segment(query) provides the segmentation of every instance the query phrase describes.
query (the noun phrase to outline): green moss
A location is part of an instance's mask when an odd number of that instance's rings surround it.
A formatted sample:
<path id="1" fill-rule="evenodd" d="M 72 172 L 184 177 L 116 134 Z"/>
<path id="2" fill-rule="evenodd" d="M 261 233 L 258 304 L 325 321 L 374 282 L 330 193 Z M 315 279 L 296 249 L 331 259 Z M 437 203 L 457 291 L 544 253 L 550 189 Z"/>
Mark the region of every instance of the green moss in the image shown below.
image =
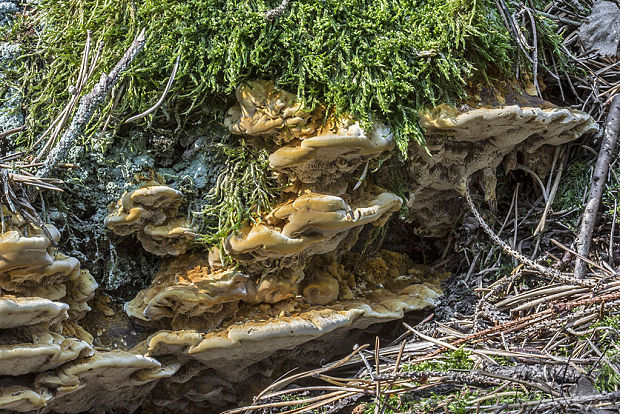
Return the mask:
<path id="1" fill-rule="evenodd" d="M 510 396 L 502 396 L 498 398 L 489 399 L 482 402 L 482 406 L 493 406 L 500 405 L 517 404 L 526 402 L 542 400 L 551 396 L 549 394 L 545 394 L 541 392 L 529 392 L 523 393 L 521 388 L 510 387 L 502 390 L 505 391 L 516 391 L 517 394 Z M 496 391 L 495 390 L 500 387 L 495 387 L 490 390 L 490 392 Z"/>
<path id="2" fill-rule="evenodd" d="M 463 414 L 472 412 L 470 408 L 472 401 L 486 394 L 474 389 L 472 390 L 466 386 L 451 393 L 441 395 L 433 393 L 431 396 L 423 398 L 414 398 L 404 393 L 400 398 L 396 396 L 391 396 L 388 402 L 391 406 L 397 408 L 396 412 L 389 408 L 385 409 L 385 414 L 407 413 L 434 413 L 439 412 L 443 413 L 447 412 L 453 414 Z M 516 395 L 499 397 L 485 400 L 480 403 L 481 407 L 488 406 L 515 404 L 532 401 L 537 401 L 550 396 L 541 392 L 537 392 L 521 393 L 521 389 L 510 387 L 502 391 L 518 391 Z M 364 410 L 364 414 L 370 414 L 374 413 L 376 403 L 374 401 L 367 404 Z M 495 387 L 488 390 L 488 393 L 491 393 L 500 387 Z"/>
<path id="3" fill-rule="evenodd" d="M 460 349 L 444 354 L 442 360 L 425 361 L 414 364 L 407 364 L 403 365 L 403 371 L 438 371 L 442 372 L 452 370 L 467 370 L 473 368 L 473 362 L 470 357 L 472 353 L 461 348 Z"/>
<path id="4" fill-rule="evenodd" d="M 610 167 L 610 172 L 603 196 L 603 204 L 605 208 L 605 212 L 611 219 L 614 215 L 614 208 L 616 208 L 616 222 L 620 224 L 620 206 L 613 204 L 620 199 L 620 165 L 617 163 L 613 163 Z M 619 154 L 616 151 L 615 157 L 617 158 Z"/>
<path id="5" fill-rule="evenodd" d="M 397 396 L 393 395 L 388 398 L 387 402 L 390 406 L 398 408 L 399 412 L 407 412 L 413 409 L 417 405 L 413 401 L 409 401 L 401 399 Z M 374 414 L 375 412 L 376 402 L 373 401 L 367 404 L 366 405 L 363 412 L 365 414 Z M 395 414 L 395 411 L 388 407 L 383 412 L 386 414 Z M 385 397 L 383 397 L 382 402 L 386 401 Z M 383 403 L 382 406 L 386 406 Z"/>
<path id="6" fill-rule="evenodd" d="M 492 359 L 500 365 L 503 366 L 515 366 L 516 364 L 513 360 L 507 357 L 501 356 L 490 356 L 491 360 Z"/>
<path id="7" fill-rule="evenodd" d="M 602 327 L 607 327 L 612 328 L 616 330 L 620 330 L 620 315 L 607 315 L 602 318 L 602 320 L 600 320 L 592 324 L 591 328 Z"/>
<path id="8" fill-rule="evenodd" d="M 255 150 L 241 142 L 237 148 L 221 143 L 215 145 L 219 153 L 217 156 L 224 167 L 217 180 L 217 184 L 207 195 L 204 206 L 201 211 L 194 213 L 200 222 L 201 234 L 197 241 L 208 245 L 216 244 L 236 230 L 244 223 L 259 221 L 262 215 L 269 211 L 279 189 L 273 174 L 269 168 L 268 154 L 266 150 Z"/>
<path id="9" fill-rule="evenodd" d="M 598 348 L 604 353 L 606 358 L 609 363 L 601 359 L 599 368 L 595 370 L 596 377 L 595 388 L 600 392 L 610 392 L 620 390 L 620 377 L 610 365 L 613 364 L 617 367 L 620 360 L 620 350 L 618 347 L 618 339 L 616 333 L 620 328 L 620 315 L 608 315 L 591 325 L 591 329 L 603 327 L 610 329 L 595 330 L 589 335 L 589 339 L 596 343 Z"/>
<path id="10" fill-rule="evenodd" d="M 606 363 L 602 363 L 602 366 L 600 370 L 598 370 L 598 375 L 596 376 L 595 389 L 600 392 L 609 392 L 618 391 L 620 384 L 620 376 Z"/>
<path id="11" fill-rule="evenodd" d="M 508 74 L 515 49 L 491 0 L 303 0 L 291 2 L 284 14 L 271 22 L 264 20 L 264 12 L 281 2 L 273 0 L 148 0 L 137 2 L 130 0 L 105 1 L 97 0 L 41 0 L 34 15 L 43 27 L 39 40 L 31 30 L 28 45 L 34 55 L 22 60 L 23 66 L 16 74 L 29 98 L 29 121 L 32 135 L 38 133 L 69 97 L 68 86 L 76 76 L 87 30 L 92 30 L 94 43 L 105 42 L 100 64 L 90 83 L 97 81 L 100 73 L 111 68 L 141 28 L 145 26 L 148 36 L 147 46 L 130 70 L 123 98 L 115 110 L 115 114 L 135 114 L 154 104 L 160 96 L 177 55 L 181 54 L 181 66 L 166 104 L 168 112 L 189 115 L 204 102 L 227 100 L 242 81 L 257 78 L 275 79 L 278 86 L 298 94 L 311 108 L 321 102 L 341 112 L 351 113 L 365 121 L 377 116 L 392 125 L 401 151 L 409 140 L 424 141 L 417 123 L 417 109 L 438 102 L 453 102 L 463 96 L 465 85 L 491 76 Z M 155 116 L 165 124 L 165 115 L 161 109 Z M 99 120 L 104 119 L 112 106 L 108 103 Z M 29 27 L 22 21 L 18 27 Z"/>
<path id="12" fill-rule="evenodd" d="M 566 218 L 569 225 L 576 229 L 578 225 L 583 209 L 583 205 L 582 201 L 584 193 L 589 185 L 591 163 L 578 161 L 570 163 L 561 180 L 553 205 L 555 211 L 576 209 L 575 213 Z"/>
<path id="13" fill-rule="evenodd" d="M 477 392 L 472 392 L 466 387 L 450 395 L 439 395 L 433 393 L 430 397 L 422 398 L 413 398 L 406 394 L 399 396 L 391 396 L 387 401 L 388 405 L 383 412 L 386 414 L 409 413 L 446 412 L 453 414 L 463 414 L 467 413 L 467 406 L 470 400 L 477 396 Z M 376 402 L 372 401 L 365 406 L 364 410 L 364 414 L 373 414 L 375 411 Z M 444 403 L 450 398 L 448 404 L 439 408 L 440 404 Z M 392 410 L 390 406 L 396 408 L 397 411 Z"/>

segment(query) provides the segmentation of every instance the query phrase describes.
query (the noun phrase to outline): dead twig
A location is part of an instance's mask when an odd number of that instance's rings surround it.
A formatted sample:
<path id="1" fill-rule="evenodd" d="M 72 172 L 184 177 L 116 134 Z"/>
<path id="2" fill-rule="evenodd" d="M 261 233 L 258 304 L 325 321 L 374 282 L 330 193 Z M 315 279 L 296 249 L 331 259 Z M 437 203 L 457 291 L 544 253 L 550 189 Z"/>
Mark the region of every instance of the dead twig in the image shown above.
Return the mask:
<path id="1" fill-rule="evenodd" d="M 282 0 L 281 4 L 275 8 L 267 11 L 266 13 L 265 11 L 265 20 L 270 21 L 271 21 L 283 14 L 287 7 L 289 3 L 289 0 Z"/>
<path id="2" fill-rule="evenodd" d="M 119 80 L 121 75 L 129 66 L 143 48 L 146 42 L 145 30 L 143 29 L 135 39 L 123 56 L 111 71 L 109 75 L 104 73 L 97 84 L 93 88 L 91 92 L 80 99 L 80 103 L 76 113 L 71 123 L 58 142 L 50 151 L 44 164 L 37 173 L 37 176 L 42 177 L 46 176 L 52 169 L 55 165 L 61 161 L 85 128 L 97 108 Z"/>
<path id="3" fill-rule="evenodd" d="M 160 98 L 155 105 L 143 112 L 137 115 L 131 117 L 126 120 L 125 123 L 129 123 L 145 117 L 153 112 L 162 104 L 166 97 L 175 79 L 179 64 L 180 54 L 179 54 L 176 59 L 171 75 L 167 84 Z"/>
<path id="4" fill-rule="evenodd" d="M 0 132 L 0 139 L 2 139 L 16 133 L 23 131 L 27 127 L 24 125 L 18 127 L 10 129 L 6 131 Z"/>
<path id="5" fill-rule="evenodd" d="M 584 210 L 580 231 L 576 241 L 577 251 L 581 256 L 587 257 L 589 252 L 596 218 L 609 169 L 609 165 L 615 149 L 617 139 L 620 132 L 620 93 L 613 98 L 610 108 L 605 129 L 605 133 L 592 178 L 591 187 L 588 201 Z M 586 263 L 577 256 L 574 271 L 574 277 L 581 279 L 585 276 L 586 268 Z"/>

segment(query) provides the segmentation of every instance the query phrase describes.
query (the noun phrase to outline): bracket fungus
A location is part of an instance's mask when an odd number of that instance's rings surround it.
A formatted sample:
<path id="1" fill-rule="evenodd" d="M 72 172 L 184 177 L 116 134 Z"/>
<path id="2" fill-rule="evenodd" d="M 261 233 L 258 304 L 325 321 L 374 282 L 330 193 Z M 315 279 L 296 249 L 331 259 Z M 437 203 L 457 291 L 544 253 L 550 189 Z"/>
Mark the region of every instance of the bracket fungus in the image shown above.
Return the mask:
<path id="1" fill-rule="evenodd" d="M 53 300 L 62 300 L 69 305 L 69 313 L 73 320 L 81 319 L 89 309 L 87 302 L 94 296 L 94 292 L 98 285 L 88 271 L 80 269 L 80 264 L 78 260 L 72 257 L 68 257 L 60 253 L 56 253 L 52 263 L 46 266 L 32 266 L 16 268 L 0 274 L 0 289 L 15 296 L 38 297 Z"/>
<path id="2" fill-rule="evenodd" d="M 305 127 L 310 115 L 309 111 L 304 109 L 303 104 L 299 102 L 296 96 L 288 92 L 275 88 L 273 81 L 265 81 L 257 80 L 240 85 L 236 91 L 237 105 L 229 109 L 224 123 L 232 133 L 246 135 L 272 135 L 285 129 L 299 133 L 308 133 L 312 131 L 312 127 Z"/>
<path id="3" fill-rule="evenodd" d="M 0 376 L 17 376 L 26 374 L 46 371 L 57 367 L 69 361 L 88 356 L 92 353 L 92 348 L 84 341 L 74 338 L 66 338 L 62 335 L 45 329 L 23 328 L 20 335 L 15 335 L 5 343 L 4 338 L 0 339 Z M 30 336 L 30 342 L 21 342 L 24 336 Z"/>
<path id="4" fill-rule="evenodd" d="M 80 269 L 80 264 L 77 259 L 63 255 L 54 247 L 60 239 L 60 233 L 53 225 L 47 225 L 46 231 L 27 223 L 20 216 L 3 207 L 3 232 L 0 236 L 0 375 L 4 379 L 0 384 L 0 409 L 24 412 L 44 407 L 53 395 L 47 390 L 28 385 L 35 374 L 57 368 L 70 362 L 85 358 L 93 354 L 91 344 L 83 338 L 93 340 L 88 333 L 79 338 L 71 336 L 71 332 L 84 331 L 76 322 L 90 309 L 87 302 L 93 297 L 97 284 L 88 271 Z"/>
<path id="5" fill-rule="evenodd" d="M 247 285 L 248 296 L 244 298 L 244 302 L 255 304 L 273 304 L 295 297 L 299 292 L 299 285 L 304 277 L 304 273 L 302 269 L 297 266 L 280 269 L 277 273 L 267 273 L 261 276 L 259 280 L 249 282 Z"/>
<path id="6" fill-rule="evenodd" d="M 158 272 L 152 285 L 139 293 L 133 300 L 125 304 L 125 310 L 128 315 L 146 321 L 154 321 L 162 319 L 171 319 L 172 328 L 178 328 L 191 326 L 203 329 L 211 329 L 218 326 L 225 318 L 232 316 L 237 309 L 238 302 L 247 296 L 246 285 L 248 278 L 241 273 L 233 270 L 210 271 L 210 269 L 197 266 L 185 272 L 186 265 L 192 261 L 181 257 L 181 261 L 169 263 Z"/>
<path id="7" fill-rule="evenodd" d="M 323 117 L 320 109 L 310 112 L 304 109 L 295 96 L 285 91 L 275 88 L 273 82 L 253 81 L 238 87 L 236 93 L 238 104 L 230 109 L 225 124 L 233 134 L 256 136 L 270 136 L 273 141 L 282 146 L 273 152 L 269 158 L 271 168 L 277 172 L 305 184 L 316 184 L 320 180 L 323 185 L 331 184 L 342 175 L 350 173 L 366 162 L 392 150 L 395 146 L 392 130 L 380 122 L 375 122 L 365 131 L 358 121 L 346 116 L 334 117 L 323 125 L 317 125 Z"/>
<path id="8" fill-rule="evenodd" d="M 313 305 L 326 305 L 335 301 L 338 297 L 340 290 L 338 281 L 333 276 L 322 274 L 324 275 L 317 276 L 306 282 L 302 293 L 307 302 Z"/>
<path id="9" fill-rule="evenodd" d="M 168 377 L 174 374 L 178 368 L 178 364 L 167 365 L 153 358 L 125 351 L 110 351 L 108 352 L 96 352 L 93 356 L 68 363 L 52 371 L 39 374 L 34 381 L 35 389 L 46 390 L 53 395 L 47 402 L 47 410 L 53 412 L 86 412 L 105 406 L 107 410 L 122 409 L 133 406 L 141 401 L 159 379 Z"/>
<path id="10" fill-rule="evenodd" d="M 24 297 L 43 298 L 56 301 L 62 300 L 69 305 L 69 315 L 75 320 L 80 319 L 89 309 L 86 302 L 92 298 L 98 285 L 87 270 L 80 270 L 80 264 L 77 259 L 63 255 L 52 246 L 60 240 L 60 233 L 53 225 L 47 225 L 47 232 L 26 223 L 19 215 L 13 214 L 3 207 L 6 216 L 5 225 L 9 227 L 0 237 L 0 292 L 17 297 Z"/>
<path id="11" fill-rule="evenodd" d="M 56 302 L 41 298 L 17 298 L 13 296 L 4 295 L 0 297 L 0 376 L 17 376 L 44 371 L 58 367 L 66 362 L 90 355 L 93 351 L 89 344 L 77 338 L 67 338 L 59 333 L 62 329 L 62 324 L 69 316 L 67 312 L 69 308 L 67 304 Z"/>
<path id="12" fill-rule="evenodd" d="M 495 170 L 504 161 L 507 170 L 516 168 L 516 153 L 525 153 L 524 160 L 533 159 L 532 154 L 545 151 L 597 130 L 596 122 L 587 114 L 579 111 L 556 107 L 544 101 L 536 102 L 524 101 L 518 98 L 506 106 L 455 109 L 444 104 L 420 114 L 420 124 L 425 128 L 428 151 L 416 144 L 409 146 L 408 176 L 412 192 L 408 203 L 410 220 L 416 222 L 418 233 L 429 236 L 440 236 L 450 229 L 458 217 L 459 204 L 457 198 L 464 190 L 466 182 L 479 181 L 488 202 L 495 203 Z"/>
<path id="13" fill-rule="evenodd" d="M 368 131 L 363 130 L 359 123 L 343 118 L 338 120 L 334 126 L 327 125 L 316 135 L 309 137 L 301 137 L 294 143 L 281 147 L 270 155 L 269 159 L 271 168 L 279 172 L 287 174 L 289 178 L 296 179 L 307 184 L 316 183 L 321 179 L 324 184 L 330 184 L 343 175 L 354 172 L 358 167 L 369 160 L 379 157 L 382 153 L 392 150 L 395 146 L 393 134 L 389 128 L 380 122 L 375 122 Z"/>
<path id="14" fill-rule="evenodd" d="M 159 331 L 133 349 L 156 359 L 173 357 L 185 361 L 197 361 L 202 370 L 192 374 L 197 378 L 200 372 L 206 372 L 227 384 L 228 393 L 233 392 L 238 396 L 248 396 L 247 384 L 264 376 L 264 364 L 277 367 L 285 358 L 287 350 L 295 349 L 292 358 L 298 356 L 304 346 L 314 349 L 311 344 L 326 338 L 350 335 L 357 329 L 364 329 L 373 324 L 401 318 L 405 312 L 435 306 L 440 294 L 436 285 L 423 283 L 411 286 L 406 292 L 396 293 L 383 289 L 377 291 L 368 299 L 363 298 L 339 302 L 335 305 L 310 307 L 285 316 L 279 315 L 227 326 L 220 330 L 206 333 L 193 330 Z M 226 393 L 217 393 L 208 401 L 214 405 L 227 404 Z M 323 351 L 320 357 L 326 357 L 337 349 L 332 346 L 319 346 Z M 192 397 L 175 395 L 175 399 L 186 398 L 191 407 Z M 190 384 L 188 378 L 181 378 L 180 382 Z M 175 381 L 174 375 L 170 380 Z"/>
<path id="15" fill-rule="evenodd" d="M 63 320 L 67 318 L 67 311 L 69 307 L 67 304 L 53 301 L 41 298 L 24 298 L 5 295 L 0 296 L 0 329 L 5 329 L 37 325 L 42 323 L 46 323 L 50 326 L 55 326 Z"/>
<path id="16" fill-rule="evenodd" d="M 52 244 L 56 244 L 60 238 L 60 234 L 54 226 L 47 225 L 47 232 L 51 237 L 51 241 L 43 229 L 33 226 L 28 225 L 24 219 L 20 216 L 12 213 L 6 207 L 2 206 L 3 214 L 3 231 L 0 235 L 0 272 L 4 272 L 10 270 L 18 268 L 29 267 L 35 268 L 50 265 L 54 260 L 53 255 L 50 254 Z"/>
<path id="17" fill-rule="evenodd" d="M 335 250 L 350 229 L 370 223 L 381 225 L 388 219 L 390 215 L 401 207 L 402 201 L 398 196 L 388 192 L 384 192 L 371 198 L 356 200 L 356 204 L 350 206 L 341 197 L 315 193 L 304 194 L 293 201 L 276 207 L 266 218 L 266 223 L 244 228 L 227 239 L 225 247 L 234 258 L 242 262 L 264 260 L 270 258 L 280 258 L 302 253 L 309 255 L 321 254 Z"/>
<path id="18" fill-rule="evenodd" d="M 4 410 L 18 412 L 27 412 L 36 410 L 45 406 L 51 395 L 44 393 L 39 393 L 26 386 L 20 385 L 13 385 L 4 388 L 0 388 L 0 410 Z"/>
<path id="19" fill-rule="evenodd" d="M 209 330 L 219 327 L 224 320 L 232 318 L 237 313 L 239 303 L 243 302 L 251 304 L 276 303 L 295 296 L 298 292 L 298 285 L 304 274 L 292 268 L 281 269 L 277 274 L 266 274 L 256 281 L 238 271 L 230 269 L 218 270 L 205 265 L 205 256 L 196 254 L 177 258 L 165 263 L 155 277 L 151 286 L 137 294 L 135 298 L 125 304 L 125 310 L 128 315 L 144 321 L 170 320 L 170 325 L 175 329 L 185 329 L 189 328 Z"/>
<path id="20" fill-rule="evenodd" d="M 194 233 L 184 218 L 179 215 L 179 208 L 183 200 L 181 192 L 164 185 L 149 185 L 123 194 L 117 203 L 109 206 L 109 213 L 105 220 L 105 225 L 117 235 L 124 236 L 135 233 L 145 250 L 158 256 L 171 255 L 176 256 L 185 252 L 194 238 Z"/>

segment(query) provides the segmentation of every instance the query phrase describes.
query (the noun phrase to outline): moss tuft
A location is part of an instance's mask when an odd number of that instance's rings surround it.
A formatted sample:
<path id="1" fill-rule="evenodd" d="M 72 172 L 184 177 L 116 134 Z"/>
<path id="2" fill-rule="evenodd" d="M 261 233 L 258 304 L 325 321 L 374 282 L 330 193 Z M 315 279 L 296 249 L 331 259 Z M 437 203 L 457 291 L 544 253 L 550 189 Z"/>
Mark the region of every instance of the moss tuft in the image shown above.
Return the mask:
<path id="1" fill-rule="evenodd" d="M 145 50 L 130 71 L 122 99 L 114 110 L 116 114 L 135 114 L 154 104 L 160 96 L 177 55 L 181 54 L 181 65 L 166 105 L 168 112 L 187 115 L 206 102 L 228 98 L 242 81 L 255 78 L 274 78 L 278 86 L 298 94 L 311 108 L 322 102 L 340 112 L 351 113 L 366 122 L 376 116 L 394 127 L 399 148 L 403 151 L 409 141 L 423 142 L 423 136 L 417 123 L 417 111 L 425 106 L 440 102 L 453 102 L 463 96 L 466 85 L 495 75 L 505 75 L 510 70 L 514 47 L 491 0 L 301 0 L 290 3 L 285 13 L 273 21 L 264 19 L 264 12 L 276 6 L 279 1 L 219 0 L 126 0 L 110 1 L 88 0 L 41 0 L 33 14 L 42 28 L 39 39 L 33 30 L 28 30 L 32 54 L 23 60 L 23 67 L 16 73 L 29 99 L 29 123 L 33 134 L 38 133 L 69 97 L 68 87 L 76 76 L 87 30 L 92 30 L 94 43 L 101 41 L 105 43 L 98 71 L 108 70 L 123 53 L 140 28 L 146 27 L 149 39 Z M 109 103 L 99 116 L 104 120 L 112 107 Z M 164 122 L 166 114 L 161 109 L 155 116 Z M 24 28 L 33 26 L 22 22 L 14 26 Z M 24 39 L 25 33 L 12 33 Z M 92 83 L 100 77 L 95 73 Z"/>
<path id="2" fill-rule="evenodd" d="M 268 153 L 265 149 L 259 150 L 253 149 L 242 142 L 238 147 L 232 147 L 222 143 L 216 144 L 216 149 L 224 167 L 217 179 L 217 183 L 207 195 L 204 208 L 194 214 L 200 223 L 200 235 L 197 242 L 209 245 L 216 244 L 236 230 L 244 223 L 256 222 L 271 209 L 271 204 L 276 198 L 278 186 L 272 172 L 269 168 Z"/>
<path id="3" fill-rule="evenodd" d="M 445 372 L 451 370 L 467 370 L 472 369 L 474 364 L 472 359 L 470 357 L 472 353 L 461 348 L 457 349 L 457 350 L 444 354 L 446 356 L 440 360 L 426 361 L 414 364 L 407 364 L 403 366 L 403 371 L 434 371 Z"/>

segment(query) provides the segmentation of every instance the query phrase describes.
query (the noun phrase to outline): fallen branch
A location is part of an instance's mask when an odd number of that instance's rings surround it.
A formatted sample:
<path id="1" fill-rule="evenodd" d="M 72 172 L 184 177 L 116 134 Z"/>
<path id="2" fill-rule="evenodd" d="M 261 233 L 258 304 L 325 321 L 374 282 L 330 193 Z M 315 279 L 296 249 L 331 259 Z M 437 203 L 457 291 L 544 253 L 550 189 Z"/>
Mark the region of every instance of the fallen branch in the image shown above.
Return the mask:
<path id="1" fill-rule="evenodd" d="M 63 134 L 59 141 L 51 150 L 44 164 L 37 173 L 38 178 L 47 175 L 52 170 L 56 164 L 62 160 L 75 141 L 80 135 L 91 118 L 97 108 L 119 80 L 122 72 L 126 70 L 145 45 L 146 41 L 145 30 L 142 30 L 122 57 L 112 70 L 109 75 L 103 74 L 98 82 L 93 88 L 91 92 L 80 99 L 80 104 L 77 110 L 76 114 L 68 128 Z"/>
<path id="2" fill-rule="evenodd" d="M 98 51 L 92 60 L 90 56 L 92 37 L 92 32 L 88 30 L 80 67 L 78 73 L 78 77 L 71 93 L 71 97 L 66 106 L 31 147 L 33 151 L 42 141 L 47 140 L 38 153 L 31 161 L 36 162 L 42 159 L 55 144 L 59 135 L 63 130 L 66 124 L 70 119 L 78 103 L 84 88 L 89 80 L 97 65 L 102 50 L 104 45 L 102 41 L 99 44 Z"/>
<path id="3" fill-rule="evenodd" d="M 522 413 L 531 413 L 540 412 L 544 410 L 555 410 L 551 412 L 564 412 L 569 408 L 584 409 L 588 405 L 590 406 L 597 403 L 613 404 L 620 400 L 620 391 L 591 394 L 588 395 L 547 399 L 537 401 L 521 402 L 513 404 L 506 404 L 500 407 L 504 410 L 511 409 L 517 409 Z M 484 409 L 489 410 L 496 409 L 496 406 L 489 406 Z"/>
<path id="4" fill-rule="evenodd" d="M 594 226 L 609 169 L 609 165 L 614 152 L 617 139 L 620 132 L 620 93 L 612 100 L 607 120 L 604 137 L 593 174 L 589 197 L 583 215 L 580 231 L 576 241 L 577 251 L 581 256 L 587 257 L 589 252 L 591 243 Z M 586 271 L 586 263 L 577 256 L 573 275 L 577 278 L 583 278 Z"/>

